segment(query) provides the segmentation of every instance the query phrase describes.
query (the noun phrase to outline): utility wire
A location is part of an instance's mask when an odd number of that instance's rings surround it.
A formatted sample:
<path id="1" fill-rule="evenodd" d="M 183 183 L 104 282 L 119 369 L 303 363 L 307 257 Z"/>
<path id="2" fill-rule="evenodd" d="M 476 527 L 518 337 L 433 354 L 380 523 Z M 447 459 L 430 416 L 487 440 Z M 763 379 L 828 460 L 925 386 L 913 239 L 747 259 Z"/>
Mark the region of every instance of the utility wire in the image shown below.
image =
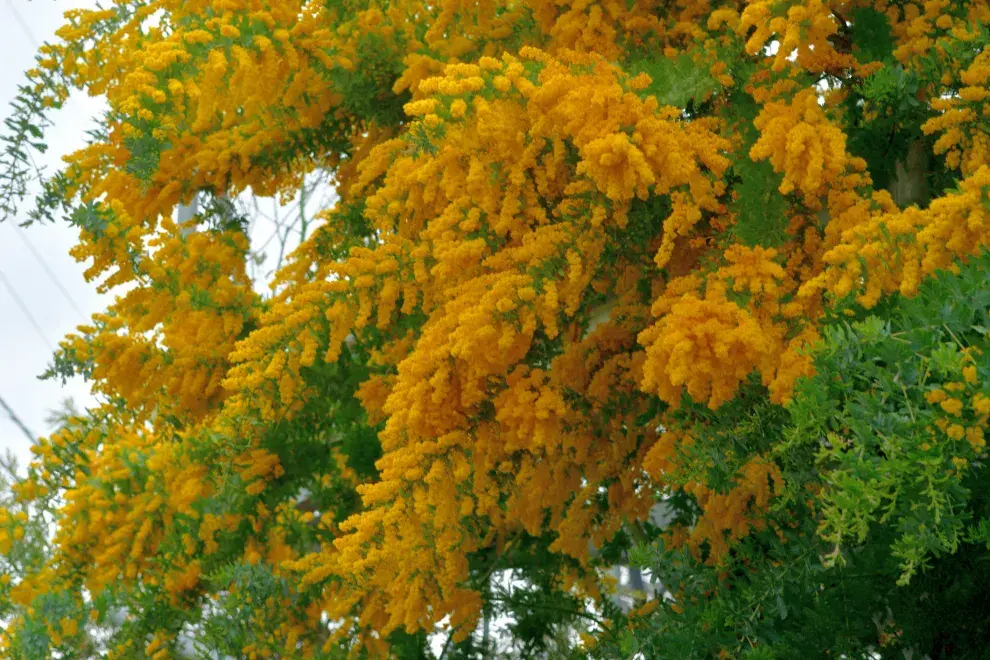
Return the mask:
<path id="1" fill-rule="evenodd" d="M 15 301 L 31 323 L 39 336 L 50 349 L 54 350 L 41 328 L 2 270 L 0 270 L 0 279 Z M 0 405 L 15 424 L 30 442 L 35 442 L 36 436 L 32 433 L 2 396 L 0 396 Z M 40 48 L 40 44 L 31 31 L 29 27 L 11 0 L 7 0 L 7 5 L 25 35 L 36 49 Z M 25 242 L 46 271 L 55 281 L 60 291 L 67 295 L 64 288 L 51 271 L 41 256 L 35 249 L 26 236 L 21 235 Z M 78 311 L 74 301 L 70 299 L 70 303 Z"/>
<path id="2" fill-rule="evenodd" d="M 6 401 L 0 395 L 0 407 L 4 408 L 6 412 L 11 419 L 19 428 L 24 434 L 30 442 L 35 443 L 36 438 L 16 414 Z"/>
<path id="3" fill-rule="evenodd" d="M 0 269 L 0 282 L 2 282 L 17 304 L 33 326 L 39 336 L 49 348 L 54 352 L 54 346 L 50 343 L 40 325 L 31 313 L 29 309 L 16 291 L 4 272 Z"/>
<path id="4" fill-rule="evenodd" d="M 13 226 L 29 250 L 44 270 L 73 309 L 83 320 L 87 320 L 87 316 L 79 307 L 71 295 L 51 268 L 43 256 L 34 246 L 30 240 L 25 230 L 17 225 Z"/>
<path id="5" fill-rule="evenodd" d="M 23 229 L 15 224 L 16 231 L 37 261 L 78 315 L 84 320 L 88 317 L 78 306 L 74 299 L 48 264 L 42 255 L 34 246 Z M 6 3 L 24 34 L 36 49 L 40 48 L 40 43 L 34 35 L 27 23 L 11 0 L 7 0 Z M 27 315 L 31 318 L 24 305 L 12 288 L 9 282 L 4 278 L 6 285 Z M 38 324 L 32 319 L 32 323 L 38 328 Z M 36 171 L 39 167 L 34 164 Z M 50 344 L 46 339 L 46 343 Z"/>
<path id="6" fill-rule="evenodd" d="M 29 27 L 11 0 L 7 0 L 6 4 L 14 16 L 15 20 L 36 49 L 40 47 L 38 40 L 34 36 Z"/>

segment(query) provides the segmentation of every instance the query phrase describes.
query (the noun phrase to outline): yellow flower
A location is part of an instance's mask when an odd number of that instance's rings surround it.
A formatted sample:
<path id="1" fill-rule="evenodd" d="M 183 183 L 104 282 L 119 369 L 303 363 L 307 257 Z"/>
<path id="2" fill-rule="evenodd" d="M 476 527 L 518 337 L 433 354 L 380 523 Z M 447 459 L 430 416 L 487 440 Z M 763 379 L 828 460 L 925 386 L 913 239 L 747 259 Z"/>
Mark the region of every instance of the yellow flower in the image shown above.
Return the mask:
<path id="1" fill-rule="evenodd" d="M 456 118 L 460 118 L 464 116 L 467 106 L 463 99 L 456 99 L 451 103 L 450 110 L 452 116 Z"/>
<path id="2" fill-rule="evenodd" d="M 941 401 L 939 405 L 947 412 L 952 415 L 958 415 L 962 412 L 963 404 L 961 400 L 953 398 L 948 398 L 948 399 Z"/>
<path id="3" fill-rule="evenodd" d="M 653 391 L 673 406 L 679 405 L 683 389 L 695 400 L 705 401 L 713 410 L 732 397 L 742 380 L 754 370 L 763 370 L 769 367 L 773 344 L 767 334 L 751 316 L 732 302 L 716 298 L 702 299 L 692 296 L 686 296 L 671 306 L 670 312 L 655 325 L 641 334 L 639 340 L 647 348 L 647 358 L 644 365 L 642 387 L 647 391 Z"/>

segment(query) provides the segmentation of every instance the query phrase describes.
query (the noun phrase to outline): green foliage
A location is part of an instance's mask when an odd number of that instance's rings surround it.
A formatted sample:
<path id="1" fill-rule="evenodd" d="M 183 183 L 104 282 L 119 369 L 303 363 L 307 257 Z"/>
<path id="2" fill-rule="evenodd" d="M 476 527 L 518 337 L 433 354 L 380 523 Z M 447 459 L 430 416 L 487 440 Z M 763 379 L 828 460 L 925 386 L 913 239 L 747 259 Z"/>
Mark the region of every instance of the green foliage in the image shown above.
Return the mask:
<path id="1" fill-rule="evenodd" d="M 852 121 L 848 144 L 851 152 L 865 159 L 874 184 L 878 188 L 888 187 L 895 175 L 897 162 L 903 162 L 913 141 L 925 139 L 919 126 L 928 118 L 929 109 L 917 99 L 921 83 L 916 73 L 906 71 L 901 65 L 893 63 L 880 69 L 864 80 L 858 90 L 859 94 L 852 96 L 846 105 Z"/>
<path id="2" fill-rule="evenodd" d="M 673 57 L 646 57 L 632 64 L 630 70 L 633 75 L 643 72 L 650 76 L 652 82 L 643 92 L 655 96 L 660 104 L 684 108 L 706 102 L 720 86 L 709 71 L 709 64 L 698 51 L 690 51 Z"/>
<path id="3" fill-rule="evenodd" d="M 894 47 L 894 40 L 890 24 L 887 15 L 872 7 L 862 6 L 855 8 L 851 15 L 853 38 L 853 53 L 862 64 L 875 61 L 886 62 L 891 57 Z"/>
<path id="4" fill-rule="evenodd" d="M 771 247 L 778 245 L 786 239 L 786 232 L 789 222 L 787 203 L 777 190 L 782 180 L 781 176 L 774 173 L 771 164 L 766 161 L 754 162 L 748 159 L 741 159 L 733 167 L 740 180 L 736 185 L 738 196 L 732 207 L 737 216 L 736 224 L 732 228 L 733 235 L 746 245 L 760 245 Z"/>
<path id="5" fill-rule="evenodd" d="M 411 98 L 408 92 L 401 94 L 392 94 L 392 87 L 402 72 L 402 68 L 395 64 L 402 61 L 394 55 L 402 44 L 385 41 L 377 34 L 367 34 L 360 39 L 357 54 L 361 65 L 351 70 L 336 68 L 329 75 L 334 87 L 343 95 L 345 107 L 356 116 L 374 121 L 383 126 L 396 125 L 405 120 L 403 105 Z"/>
<path id="6" fill-rule="evenodd" d="M 48 146 L 43 142 L 44 130 L 51 126 L 45 97 L 32 85 L 20 85 L 18 95 L 10 104 L 12 113 L 3 120 L 7 130 L 0 136 L 2 147 L 0 154 L 0 221 L 12 217 L 18 210 L 18 203 L 27 196 L 30 184 L 41 177 L 41 173 L 33 160 L 32 150 L 43 154 Z"/>

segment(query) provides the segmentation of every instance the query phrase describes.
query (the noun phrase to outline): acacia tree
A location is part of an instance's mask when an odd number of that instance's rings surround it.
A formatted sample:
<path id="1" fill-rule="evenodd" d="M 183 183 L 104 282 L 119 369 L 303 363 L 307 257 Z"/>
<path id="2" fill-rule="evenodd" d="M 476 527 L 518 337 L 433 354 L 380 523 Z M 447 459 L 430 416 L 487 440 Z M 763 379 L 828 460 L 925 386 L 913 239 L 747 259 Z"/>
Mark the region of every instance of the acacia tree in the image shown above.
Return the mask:
<path id="1" fill-rule="evenodd" d="M 107 10 L 68 12 L 57 43 L 45 44 L 9 119 L 1 206 L 10 214 L 29 190 L 48 112 L 77 90 L 106 97 L 109 109 L 87 144 L 44 184 L 29 217 L 74 223 L 81 236 L 73 254 L 117 301 L 62 342 L 49 375 L 88 377 L 101 404 L 36 446 L 37 458 L 0 517 L 2 652 L 6 657 L 169 657 L 182 653 L 242 657 L 424 656 L 430 633 L 444 632 L 447 657 L 493 654 L 482 618 L 508 617 L 514 651 L 522 656 L 779 657 L 973 656 L 988 642 L 985 564 L 990 554 L 984 432 L 990 411 L 986 269 L 990 221 L 988 2 L 773 0 L 391 2 L 280 0 L 120 0 Z M 339 198 L 276 275 L 271 295 L 257 296 L 247 275 L 245 223 L 221 201 L 242 193 L 291 196 L 314 171 L 328 172 Z M 625 614 L 610 605 L 601 570 L 626 556 L 651 569 L 668 594 Z M 171 219 L 178 203 L 204 199 L 193 233 Z M 524 579 L 509 593 L 491 577 L 508 571 Z M 579 621 L 589 622 L 579 643 L 565 632 Z"/>

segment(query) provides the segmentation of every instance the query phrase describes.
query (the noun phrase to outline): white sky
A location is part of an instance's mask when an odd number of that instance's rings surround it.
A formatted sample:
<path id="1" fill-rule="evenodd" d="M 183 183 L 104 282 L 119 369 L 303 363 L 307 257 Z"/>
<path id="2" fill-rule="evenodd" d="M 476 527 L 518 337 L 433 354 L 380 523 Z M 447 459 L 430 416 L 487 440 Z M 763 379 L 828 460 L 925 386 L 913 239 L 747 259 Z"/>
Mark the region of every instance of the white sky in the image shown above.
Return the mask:
<path id="1" fill-rule="evenodd" d="M 88 315 L 105 307 L 107 301 L 96 294 L 94 285 L 86 283 L 82 275 L 84 266 L 75 262 L 67 253 L 78 237 L 76 230 L 68 224 L 34 225 L 22 230 L 10 221 L 0 223 L 0 270 L 28 309 L 40 328 L 40 332 L 21 309 L 7 287 L 0 280 L 0 394 L 34 435 L 47 435 L 50 431 L 44 420 L 49 410 L 59 407 L 63 398 L 72 397 L 81 407 L 92 403 L 87 385 L 80 380 L 63 386 L 57 381 L 41 381 L 37 378 L 50 362 L 52 349 L 63 336 L 85 321 L 75 308 Z M 9 103 L 24 80 L 23 73 L 34 65 L 35 42 L 52 41 L 66 10 L 95 5 L 91 0 L 0 0 L 0 41 L 3 45 L 4 61 L 0 66 L 0 119 L 9 116 Z M 56 117 L 56 125 L 48 137 L 49 152 L 37 158 L 39 164 L 53 171 L 59 166 L 61 157 L 83 145 L 84 131 L 102 106 L 97 100 L 84 97 L 72 100 Z M 11 448 L 24 465 L 30 457 L 28 440 L 4 411 L 0 410 L 0 451 Z M 29 249 L 26 239 L 72 298 L 71 303 Z"/>

